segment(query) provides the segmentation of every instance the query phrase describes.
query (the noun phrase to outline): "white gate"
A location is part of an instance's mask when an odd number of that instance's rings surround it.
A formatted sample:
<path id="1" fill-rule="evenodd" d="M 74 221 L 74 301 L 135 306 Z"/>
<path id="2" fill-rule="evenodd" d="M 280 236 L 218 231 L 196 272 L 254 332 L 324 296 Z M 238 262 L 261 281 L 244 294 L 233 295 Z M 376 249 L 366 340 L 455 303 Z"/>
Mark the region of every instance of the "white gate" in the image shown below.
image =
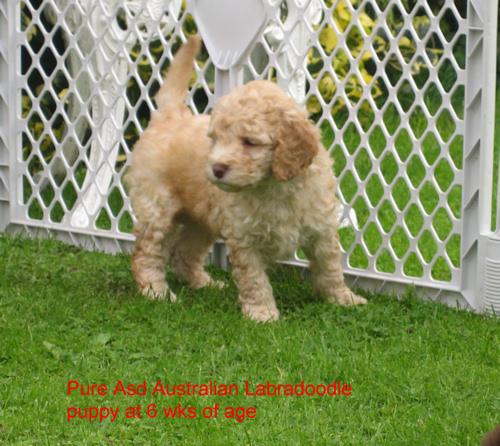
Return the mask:
<path id="1" fill-rule="evenodd" d="M 392 291 L 413 283 L 433 299 L 470 307 L 478 311 L 491 307 L 500 312 L 500 234 L 493 227 L 497 210 L 494 178 L 499 169 L 494 153 L 494 111 L 495 107 L 497 2 L 483 0 L 255 0 L 266 16 L 249 49 L 228 71 L 215 67 L 206 51 L 200 55 L 188 104 L 197 112 L 209 111 L 216 97 L 232 86 L 253 78 L 271 78 L 307 107 L 322 131 L 325 145 L 334 158 L 339 184 L 338 193 L 345 206 L 341 234 L 346 276 L 351 284 Z M 132 146 L 146 126 L 153 104 L 151 99 L 173 53 L 186 35 L 200 31 L 195 22 L 196 7 L 206 0 L 0 0 L 0 231 L 54 234 L 68 242 L 108 251 L 129 250 L 133 219 L 122 179 Z M 217 0 L 213 13 L 225 18 L 224 0 Z M 306 266 L 299 253 L 290 263 Z"/>

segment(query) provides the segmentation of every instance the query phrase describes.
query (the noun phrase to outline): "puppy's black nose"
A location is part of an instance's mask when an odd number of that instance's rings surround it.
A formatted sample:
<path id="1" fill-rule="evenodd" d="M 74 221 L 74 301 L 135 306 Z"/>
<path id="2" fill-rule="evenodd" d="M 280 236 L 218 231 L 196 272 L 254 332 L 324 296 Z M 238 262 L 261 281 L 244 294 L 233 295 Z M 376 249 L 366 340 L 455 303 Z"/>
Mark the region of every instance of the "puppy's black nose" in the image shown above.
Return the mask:
<path id="1" fill-rule="evenodd" d="M 221 179 L 224 177 L 227 172 L 229 168 L 227 165 L 221 163 L 217 163 L 212 166 L 213 173 L 216 178 Z"/>

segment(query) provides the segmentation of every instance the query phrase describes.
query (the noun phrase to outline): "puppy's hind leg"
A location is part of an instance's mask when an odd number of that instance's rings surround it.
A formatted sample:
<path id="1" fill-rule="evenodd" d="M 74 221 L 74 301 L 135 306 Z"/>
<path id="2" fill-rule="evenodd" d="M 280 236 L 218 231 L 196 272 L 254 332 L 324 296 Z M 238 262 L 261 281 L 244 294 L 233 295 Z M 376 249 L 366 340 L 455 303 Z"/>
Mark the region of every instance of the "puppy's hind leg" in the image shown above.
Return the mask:
<path id="1" fill-rule="evenodd" d="M 144 223 L 139 221 L 134 230 L 136 237 L 136 245 L 131 257 L 132 263 L 132 270 L 139 289 L 146 297 L 162 300 L 170 296 L 170 301 L 174 301 L 178 298 L 169 288 L 165 278 L 165 266 L 168 256 L 168 246 L 171 233 L 163 228 L 156 227 L 149 223 Z"/>
<path id="2" fill-rule="evenodd" d="M 189 222 L 182 226 L 173 239 L 170 245 L 169 252 L 169 262 L 173 272 L 179 280 L 196 289 L 208 286 L 214 286 L 221 287 L 225 285 L 223 282 L 214 281 L 207 273 L 204 269 L 205 257 L 210 248 L 216 240 L 216 236 L 212 232 L 202 225 L 194 222 Z"/>

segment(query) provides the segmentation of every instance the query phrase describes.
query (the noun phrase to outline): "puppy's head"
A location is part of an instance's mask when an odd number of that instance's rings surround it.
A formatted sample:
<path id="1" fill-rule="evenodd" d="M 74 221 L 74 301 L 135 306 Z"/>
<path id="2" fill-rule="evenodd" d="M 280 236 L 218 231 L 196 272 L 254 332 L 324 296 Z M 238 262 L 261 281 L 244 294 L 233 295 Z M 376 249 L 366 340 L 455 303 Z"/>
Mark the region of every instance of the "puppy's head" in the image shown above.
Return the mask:
<path id="1" fill-rule="evenodd" d="M 213 110 L 208 134 L 212 140 L 212 146 L 207 159 L 205 174 L 209 180 L 223 190 L 234 192 L 255 187 L 263 181 L 272 177 L 280 181 L 288 181 L 310 165 L 319 148 L 319 133 L 312 123 L 308 121 L 306 113 L 297 107 L 294 100 L 288 97 L 277 85 L 267 81 L 254 81 L 236 89 L 218 101 Z"/>

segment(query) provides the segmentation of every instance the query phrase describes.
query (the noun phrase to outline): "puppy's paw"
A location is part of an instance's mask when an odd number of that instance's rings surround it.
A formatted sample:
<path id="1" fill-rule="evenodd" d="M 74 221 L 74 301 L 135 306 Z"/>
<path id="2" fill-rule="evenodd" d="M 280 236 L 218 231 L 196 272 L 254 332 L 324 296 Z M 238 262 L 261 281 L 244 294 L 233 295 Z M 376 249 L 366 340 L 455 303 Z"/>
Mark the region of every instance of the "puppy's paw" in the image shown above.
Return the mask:
<path id="1" fill-rule="evenodd" d="M 345 300 L 345 303 L 343 302 L 340 304 L 348 306 L 353 305 L 361 305 L 366 304 L 369 302 L 364 298 L 359 296 L 351 292 L 349 297 Z"/>
<path id="2" fill-rule="evenodd" d="M 194 276 L 187 282 L 189 286 L 195 289 L 198 289 L 206 287 L 210 287 L 220 289 L 222 289 L 228 285 L 225 282 L 212 279 L 206 272 L 203 272 Z"/>
<path id="3" fill-rule="evenodd" d="M 242 304 L 242 309 L 243 315 L 258 323 L 265 323 L 279 320 L 279 310 L 275 307 L 259 306 L 246 304 Z"/>
<path id="4" fill-rule="evenodd" d="M 344 306 L 348 306 L 366 304 L 369 302 L 366 299 L 357 295 L 348 289 L 341 293 L 336 294 L 336 298 L 329 300 L 332 302 L 336 302 Z"/>
<path id="5" fill-rule="evenodd" d="M 175 293 L 165 284 L 165 285 L 153 287 L 150 287 L 142 291 L 142 293 L 147 299 L 152 300 L 157 300 L 161 301 L 169 299 L 172 302 L 176 302 L 178 299 Z"/>
<path id="6" fill-rule="evenodd" d="M 222 281 L 216 280 L 211 279 L 207 286 L 215 288 L 221 290 L 227 287 L 228 285 L 227 283 Z"/>

